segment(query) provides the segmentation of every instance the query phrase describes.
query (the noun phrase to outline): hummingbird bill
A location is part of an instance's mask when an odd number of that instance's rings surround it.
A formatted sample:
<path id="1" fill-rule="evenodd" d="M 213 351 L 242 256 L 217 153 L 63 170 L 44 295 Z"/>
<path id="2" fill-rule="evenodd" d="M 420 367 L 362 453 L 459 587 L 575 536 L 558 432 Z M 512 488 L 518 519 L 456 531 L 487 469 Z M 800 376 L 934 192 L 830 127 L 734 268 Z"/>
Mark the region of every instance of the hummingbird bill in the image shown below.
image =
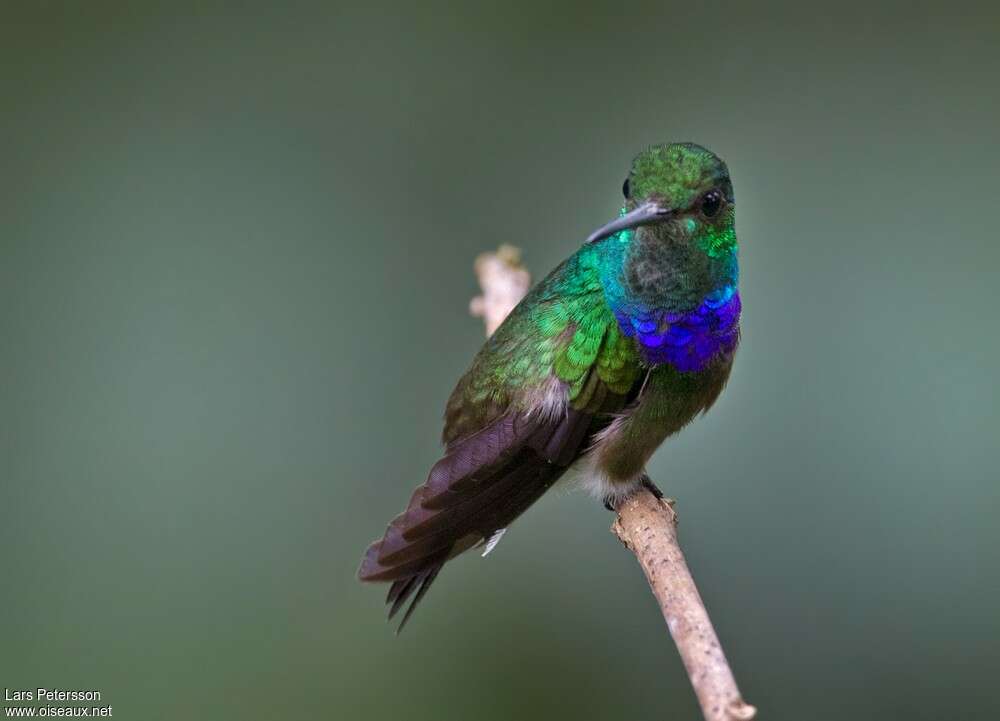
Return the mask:
<path id="1" fill-rule="evenodd" d="M 728 380 L 740 336 L 737 245 L 733 188 L 726 164 L 709 150 L 691 143 L 671 143 L 650 147 L 635 158 L 622 187 L 624 201 L 619 216 L 592 233 L 577 251 L 542 280 L 521 301 L 479 351 L 447 401 L 442 439 L 445 451 L 406 505 L 365 553 L 357 576 L 364 582 L 387 582 L 390 620 L 410 601 L 399 627 L 403 627 L 447 561 L 474 547 L 490 552 L 510 525 L 568 471 L 611 509 L 644 486 L 657 493 L 644 468 L 662 442 L 713 405 Z"/>

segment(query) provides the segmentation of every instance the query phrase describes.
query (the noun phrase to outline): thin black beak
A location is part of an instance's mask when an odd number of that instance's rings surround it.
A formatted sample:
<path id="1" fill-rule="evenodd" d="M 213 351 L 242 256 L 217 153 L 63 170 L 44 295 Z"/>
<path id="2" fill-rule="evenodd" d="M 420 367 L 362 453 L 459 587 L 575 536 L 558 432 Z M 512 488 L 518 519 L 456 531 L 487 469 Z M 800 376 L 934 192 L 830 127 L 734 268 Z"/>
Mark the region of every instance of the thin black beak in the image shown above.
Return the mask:
<path id="1" fill-rule="evenodd" d="M 661 205 L 653 200 L 639 206 L 633 210 L 619 217 L 593 232 L 587 239 L 587 243 L 598 241 L 622 230 L 664 221 L 671 215 L 672 210 Z"/>

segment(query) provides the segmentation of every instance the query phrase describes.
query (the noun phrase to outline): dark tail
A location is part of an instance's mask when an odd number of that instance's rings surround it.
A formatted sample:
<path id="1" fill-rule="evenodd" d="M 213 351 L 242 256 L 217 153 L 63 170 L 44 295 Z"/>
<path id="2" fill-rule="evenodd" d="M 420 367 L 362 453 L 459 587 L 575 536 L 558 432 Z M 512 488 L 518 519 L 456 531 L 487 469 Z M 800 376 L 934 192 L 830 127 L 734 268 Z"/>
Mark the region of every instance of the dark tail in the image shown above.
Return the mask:
<path id="1" fill-rule="evenodd" d="M 506 527 L 529 507 L 560 477 L 575 458 L 590 425 L 591 416 L 571 411 L 554 422 L 544 423 L 520 417 L 505 417 L 476 434 L 449 447 L 446 455 L 433 468 L 427 481 L 413 492 L 406 510 L 390 523 L 383 538 L 367 549 L 358 574 L 361 581 L 392 582 L 386 601 L 392 619 L 412 596 L 399 628 L 403 627 L 435 579 L 446 561 L 491 537 L 495 532 Z"/>
<path id="2" fill-rule="evenodd" d="M 413 599 L 403 617 L 396 632 L 401 631 L 443 566 L 444 560 L 439 563 L 431 563 L 421 572 L 404 580 L 397 580 L 391 584 L 386 600 L 386 604 L 391 604 L 388 615 L 390 621 L 413 594 Z"/>

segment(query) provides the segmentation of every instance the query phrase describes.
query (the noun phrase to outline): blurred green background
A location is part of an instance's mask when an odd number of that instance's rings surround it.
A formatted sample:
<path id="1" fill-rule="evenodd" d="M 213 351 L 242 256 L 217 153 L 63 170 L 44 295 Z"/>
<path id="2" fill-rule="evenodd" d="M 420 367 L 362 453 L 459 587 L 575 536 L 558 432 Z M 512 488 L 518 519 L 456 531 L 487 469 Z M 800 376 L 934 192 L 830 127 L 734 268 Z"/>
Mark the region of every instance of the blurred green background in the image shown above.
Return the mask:
<path id="1" fill-rule="evenodd" d="M 442 403 L 481 342 L 482 325 L 467 315 L 474 255 L 504 242 L 518 244 L 538 277 L 574 250 L 589 231 L 616 214 L 624 171 L 639 148 L 665 139 L 700 141 L 728 160 L 735 184 L 743 268 L 744 342 L 728 389 L 715 409 L 656 454 L 651 473 L 680 504 L 683 543 L 745 695 L 770 719 L 995 719 L 1000 717 L 1000 479 L 998 475 L 997 171 L 1000 167 L 1000 10 L 928 3 L 746 6 L 664 3 L 265 6 L 5 3 L 0 39 L 0 686 L 97 688 L 120 719 L 696 719 L 694 696 L 636 563 L 608 532 L 611 515 L 584 494 L 556 490 L 525 515 L 487 561 L 471 555 L 449 566 L 406 632 L 397 639 L 383 621 L 383 589 L 354 582 L 359 557 L 435 461 Z"/>

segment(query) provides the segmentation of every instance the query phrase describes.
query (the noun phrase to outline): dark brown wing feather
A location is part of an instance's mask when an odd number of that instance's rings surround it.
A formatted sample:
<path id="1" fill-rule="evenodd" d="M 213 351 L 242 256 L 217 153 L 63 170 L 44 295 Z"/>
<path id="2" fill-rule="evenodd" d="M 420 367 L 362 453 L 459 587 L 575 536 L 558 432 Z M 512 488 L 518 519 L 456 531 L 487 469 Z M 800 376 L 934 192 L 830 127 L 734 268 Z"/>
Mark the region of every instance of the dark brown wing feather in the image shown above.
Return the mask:
<path id="1" fill-rule="evenodd" d="M 443 458 L 433 467 L 426 482 L 414 491 L 405 511 L 391 521 L 382 539 L 368 547 L 358 573 L 362 581 L 392 582 L 387 598 L 390 619 L 413 597 L 400 626 L 404 625 L 446 561 L 507 527 L 557 481 L 587 447 L 592 436 L 607 425 L 612 415 L 634 398 L 637 387 L 627 396 L 613 394 L 593 373 L 581 394 L 583 403 L 549 419 L 509 412 L 470 436 L 450 443 Z"/>

